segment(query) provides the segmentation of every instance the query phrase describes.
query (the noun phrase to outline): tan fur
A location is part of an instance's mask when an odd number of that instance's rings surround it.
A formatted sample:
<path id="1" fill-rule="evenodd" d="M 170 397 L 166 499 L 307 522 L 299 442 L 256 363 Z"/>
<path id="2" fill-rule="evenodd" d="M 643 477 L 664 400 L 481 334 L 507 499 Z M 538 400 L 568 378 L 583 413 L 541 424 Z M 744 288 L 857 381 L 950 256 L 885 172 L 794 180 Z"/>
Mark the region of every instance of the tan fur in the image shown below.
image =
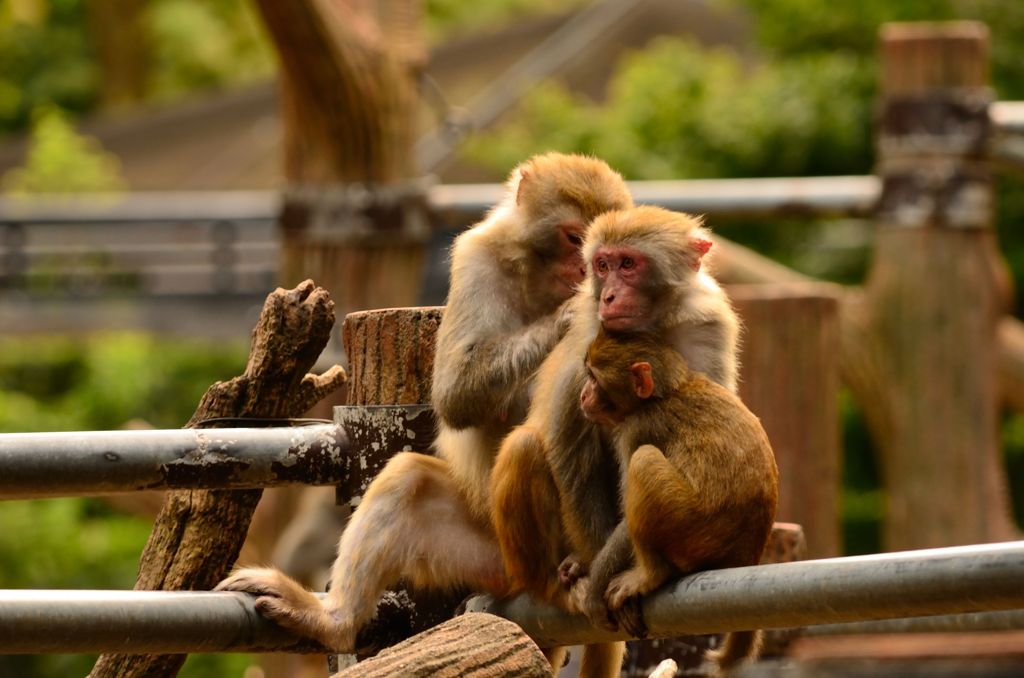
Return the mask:
<path id="1" fill-rule="evenodd" d="M 733 393 L 687 368 L 684 360 L 653 335 L 611 336 L 601 332 L 589 350 L 587 359 L 597 390 L 610 399 L 610 394 L 634 392 L 630 366 L 639 363 L 651 364 L 656 390 L 650 398 L 632 397 L 614 399 L 623 422 L 612 427 L 612 438 L 619 458 L 629 461 L 622 481 L 626 523 L 635 565 L 615 575 L 602 566 L 602 561 L 618 557 L 608 551 L 621 546 L 608 543 L 596 559 L 589 586 L 603 592 L 609 608 L 615 611 L 631 598 L 649 593 L 675 575 L 710 569 L 758 564 L 770 534 L 778 499 L 778 473 L 770 444 L 759 421 Z M 717 656 L 722 666 L 736 664 L 756 649 L 757 635 L 742 635 L 726 641 L 724 651 Z"/>
<path id="2" fill-rule="evenodd" d="M 475 515 L 487 521 L 490 470 L 502 437 L 525 416 L 530 378 L 560 337 L 555 312 L 574 291 L 551 279 L 548 256 L 537 253 L 554 251 L 555 225 L 570 219 L 587 223 L 603 212 L 631 206 L 632 200 L 621 177 L 600 160 L 581 156 L 550 153 L 531 158 L 516 169 L 509 180 L 506 198 L 478 225 L 458 237 L 453 246 L 449 298 L 438 334 L 431 398 L 440 419 L 437 452 L 451 464 L 451 471 Z"/>
<path id="3" fill-rule="evenodd" d="M 583 249 L 589 276 L 570 303 L 571 327 L 539 368 L 524 429 L 531 431 L 528 437 L 513 433 L 503 441 L 491 480 L 492 494 L 502 499 L 492 505 L 492 517 L 513 590 L 526 590 L 560 605 L 567 601 L 558 578 L 559 561 L 571 552 L 580 563 L 579 572 L 583 574 L 619 521 L 619 504 L 616 489 L 619 472 L 598 428 L 583 418 L 577 401 L 585 379 L 583 360 L 601 325 L 597 312 L 601 285 L 590 264 L 594 253 L 601 246 L 623 244 L 638 249 L 650 257 L 653 273 L 649 282 L 659 297 L 642 329 L 653 332 L 690 361 L 695 370 L 703 371 L 732 391 L 736 386 L 739 322 L 718 284 L 709 276 L 694 269 L 693 239 L 709 237 L 694 217 L 653 207 L 640 207 L 603 214 L 592 223 Z M 535 511 L 512 511 L 509 507 L 526 506 L 535 484 L 552 484 L 558 491 L 562 529 L 551 529 L 549 519 L 538 520 Z M 551 474 L 542 480 L 529 477 L 538 473 Z M 545 466 L 536 458 L 541 455 L 548 461 Z"/>
<path id="4" fill-rule="evenodd" d="M 583 267 L 576 245 L 566 244 L 565 224 L 583 232 L 587 223 L 601 212 L 631 207 L 632 201 L 621 177 L 599 159 L 552 153 L 531 158 L 511 172 L 505 198 L 481 222 L 458 237 L 452 248 L 450 293 L 438 333 L 431 400 L 438 418 L 437 458 L 409 453 L 396 455 L 371 484 L 340 539 L 326 605 L 322 605 L 291 580 L 272 570 L 243 570 L 229 577 L 220 588 L 258 592 L 271 614 L 297 632 L 325 640 L 337 651 L 351 651 L 356 632 L 370 617 L 382 592 L 403 577 L 419 587 L 444 588 L 463 585 L 502 596 L 510 590 L 489 519 L 490 473 L 500 441 L 525 415 L 532 377 L 565 328 L 568 312 L 562 305 L 573 295 L 575 284 L 565 284 L 566 276 Z"/>

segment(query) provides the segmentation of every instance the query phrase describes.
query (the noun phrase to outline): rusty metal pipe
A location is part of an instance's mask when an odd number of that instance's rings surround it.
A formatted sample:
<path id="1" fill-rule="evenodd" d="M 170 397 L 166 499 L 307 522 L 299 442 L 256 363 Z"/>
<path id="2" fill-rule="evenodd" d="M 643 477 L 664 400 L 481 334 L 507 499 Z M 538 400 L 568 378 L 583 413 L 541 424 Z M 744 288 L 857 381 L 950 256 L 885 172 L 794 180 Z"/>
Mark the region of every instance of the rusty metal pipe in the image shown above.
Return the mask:
<path id="1" fill-rule="evenodd" d="M 348 436 L 343 428 L 331 423 L 304 427 L 192 429 L 13 434 L 0 434 L 0 500 L 101 494 L 152 489 L 191 488 L 239 489 L 300 484 L 311 485 L 332 485 L 343 481 L 351 464 Z"/>

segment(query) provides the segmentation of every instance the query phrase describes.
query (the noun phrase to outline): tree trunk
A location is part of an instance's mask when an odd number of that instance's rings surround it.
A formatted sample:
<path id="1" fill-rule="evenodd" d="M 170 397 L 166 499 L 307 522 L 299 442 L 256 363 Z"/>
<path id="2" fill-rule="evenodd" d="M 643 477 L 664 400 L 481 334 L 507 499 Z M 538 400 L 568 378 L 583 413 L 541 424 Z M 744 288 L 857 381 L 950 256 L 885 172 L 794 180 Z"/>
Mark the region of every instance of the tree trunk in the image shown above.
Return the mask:
<path id="1" fill-rule="evenodd" d="M 256 1 L 279 56 L 286 179 L 289 183 L 280 220 L 283 235 L 282 272 L 285 283 L 311 276 L 332 293 L 340 312 L 414 304 L 421 282 L 425 242 L 430 230 L 424 184 L 416 181 L 412 150 L 415 131 L 416 78 L 426 56 L 419 34 L 420 4 L 417 0 L 391 0 L 373 3 L 362 0 L 297 0 L 290 2 Z"/>
<path id="2" fill-rule="evenodd" d="M 88 0 L 86 6 L 90 36 L 101 71 L 100 83 L 102 104 L 106 108 L 116 108 L 139 103 L 146 95 L 151 43 L 144 22 L 145 0 Z"/>
<path id="3" fill-rule="evenodd" d="M 337 366 L 321 376 L 307 374 L 328 341 L 334 322 L 333 304 L 328 294 L 307 280 L 293 290 L 278 289 L 268 296 L 254 333 L 246 373 L 227 382 L 217 382 L 207 391 L 187 426 L 202 427 L 204 420 L 221 417 L 270 418 L 301 416 L 312 404 L 343 383 L 346 374 Z M 142 556 L 135 590 L 208 590 L 226 576 L 238 555 L 261 490 L 231 491 L 169 491 Z M 100 657 L 90 675 L 96 678 L 139 676 L 137 677 L 175 676 L 185 660 L 185 655 L 131 655 L 107 654 Z"/>

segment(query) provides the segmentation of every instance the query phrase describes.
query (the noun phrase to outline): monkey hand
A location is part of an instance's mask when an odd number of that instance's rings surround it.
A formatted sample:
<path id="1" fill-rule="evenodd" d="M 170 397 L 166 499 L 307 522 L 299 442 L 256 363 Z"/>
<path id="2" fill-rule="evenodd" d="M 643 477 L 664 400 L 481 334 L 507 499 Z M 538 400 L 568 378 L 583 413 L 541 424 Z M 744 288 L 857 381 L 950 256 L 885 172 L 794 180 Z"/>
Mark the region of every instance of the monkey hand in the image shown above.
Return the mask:
<path id="1" fill-rule="evenodd" d="M 640 639 L 646 638 L 648 634 L 648 629 L 643 615 L 642 602 L 642 597 L 638 595 L 627 599 L 623 602 L 622 606 L 615 610 L 610 610 L 610 614 L 616 621 L 619 627 L 629 633 L 632 637 Z"/>
<path id="2" fill-rule="evenodd" d="M 577 555 L 574 553 L 566 557 L 558 567 L 558 574 L 561 585 L 566 589 L 571 589 L 578 580 L 588 575 L 588 569 Z"/>
<path id="3" fill-rule="evenodd" d="M 339 652 L 351 652 L 355 643 L 355 629 L 350 616 L 343 616 L 326 610 L 317 597 L 279 571 L 266 568 L 244 568 L 235 572 L 216 586 L 214 591 L 235 591 L 256 595 L 255 608 L 261 616 L 299 635 L 317 640 L 326 648 Z"/>
<path id="4" fill-rule="evenodd" d="M 604 591 L 603 598 L 611 615 L 623 629 L 636 638 L 645 638 L 648 632 L 641 605 L 641 593 L 644 589 L 644 578 L 642 572 L 635 567 L 614 577 Z"/>
<path id="5" fill-rule="evenodd" d="M 565 336 L 572 324 L 574 314 L 573 297 L 562 303 L 562 304 L 555 313 L 555 327 L 558 339 L 560 339 Z"/>

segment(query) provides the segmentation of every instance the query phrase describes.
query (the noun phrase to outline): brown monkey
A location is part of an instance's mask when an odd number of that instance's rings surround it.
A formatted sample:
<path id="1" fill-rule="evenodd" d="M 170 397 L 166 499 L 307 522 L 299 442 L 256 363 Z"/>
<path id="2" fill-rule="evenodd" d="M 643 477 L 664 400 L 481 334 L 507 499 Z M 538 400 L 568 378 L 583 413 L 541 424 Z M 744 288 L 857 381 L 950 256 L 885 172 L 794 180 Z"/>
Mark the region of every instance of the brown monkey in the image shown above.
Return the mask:
<path id="1" fill-rule="evenodd" d="M 648 331 L 681 354 L 691 366 L 732 391 L 736 389 L 738 320 L 721 288 L 701 267 L 702 259 L 711 246 L 710 236 L 692 216 L 653 207 L 639 207 L 601 215 L 591 224 L 583 250 L 589 276 L 572 301 L 571 328 L 540 367 L 527 419 L 503 441 L 492 475 L 492 517 L 512 591 L 526 590 L 555 604 L 571 605 L 564 588 L 583 573 L 621 520 L 617 488 L 619 473 L 597 426 L 585 419 L 579 407 L 579 395 L 585 383 L 584 360 L 588 348 L 602 326 L 618 332 Z M 583 665 L 586 675 L 618 675 L 624 644 L 612 644 L 616 649 L 591 652 L 594 661 Z M 600 591 L 589 597 L 584 610 L 594 621 L 612 626 Z"/>
<path id="2" fill-rule="evenodd" d="M 439 458 L 411 453 L 397 454 L 368 488 L 339 542 L 329 594 L 324 604 L 284 575 L 269 569 L 241 570 L 220 584 L 219 588 L 258 593 L 257 609 L 280 624 L 342 652 L 353 649 L 355 632 L 372 616 L 381 593 L 403 577 L 417 587 L 466 587 L 501 594 L 509 589 L 489 520 L 489 472 L 502 437 L 524 416 L 531 377 L 564 330 L 570 316 L 563 305 L 586 274 L 580 251 L 587 224 L 602 212 L 630 207 L 633 203 L 623 180 L 601 160 L 553 153 L 530 158 L 512 172 L 503 201 L 481 222 L 458 237 L 452 249 L 450 293 L 438 335 L 431 400 L 440 421 L 437 447 Z"/>
<path id="3" fill-rule="evenodd" d="M 759 421 L 736 395 L 688 368 L 685 360 L 656 337 L 645 334 L 613 335 L 602 331 L 591 345 L 586 360 L 587 380 L 579 397 L 584 417 L 608 430 L 620 467 L 625 519 L 616 528 L 591 565 L 589 580 L 581 579 L 575 586 L 604 596 L 610 611 L 620 610 L 625 602 L 654 590 L 675 575 L 710 569 L 755 565 L 760 561 L 774 520 L 778 496 L 778 474 L 772 449 Z M 759 651 L 760 632 L 745 631 L 729 634 L 716 659 L 722 671 Z M 627 569 L 620 567 L 633 553 L 633 565 Z M 635 635 L 645 635 L 643 627 L 628 629 Z"/>

